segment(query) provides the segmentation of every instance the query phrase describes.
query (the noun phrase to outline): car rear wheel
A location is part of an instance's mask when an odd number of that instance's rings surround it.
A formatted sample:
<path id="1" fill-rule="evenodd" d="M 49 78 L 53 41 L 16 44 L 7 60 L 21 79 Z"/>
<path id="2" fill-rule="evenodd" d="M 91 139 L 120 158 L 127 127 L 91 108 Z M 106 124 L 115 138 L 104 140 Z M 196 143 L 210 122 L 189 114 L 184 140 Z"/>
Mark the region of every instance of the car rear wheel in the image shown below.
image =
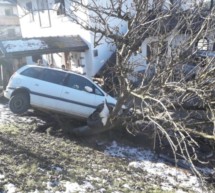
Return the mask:
<path id="1" fill-rule="evenodd" d="M 9 103 L 9 107 L 12 112 L 16 114 L 21 114 L 25 112 L 29 109 L 30 104 L 29 97 L 27 93 L 18 93 L 14 95 L 13 95 L 10 100 Z"/>

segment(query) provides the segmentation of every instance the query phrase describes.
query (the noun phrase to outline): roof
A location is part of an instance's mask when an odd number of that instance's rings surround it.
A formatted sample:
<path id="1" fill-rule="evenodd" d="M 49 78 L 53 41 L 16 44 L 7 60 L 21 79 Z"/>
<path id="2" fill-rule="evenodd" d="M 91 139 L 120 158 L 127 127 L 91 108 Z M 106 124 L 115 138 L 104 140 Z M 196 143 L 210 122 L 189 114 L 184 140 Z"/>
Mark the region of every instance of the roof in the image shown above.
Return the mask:
<path id="1" fill-rule="evenodd" d="M 10 40 L 4 40 L 0 41 L 0 49 L 2 53 L 6 57 L 10 56 L 14 57 L 19 56 L 27 56 L 38 55 L 54 53 L 71 51 L 82 52 L 83 52 L 89 49 L 87 44 L 79 37 L 81 36 L 58 36 L 54 37 L 44 37 L 26 38 Z"/>
<path id="2" fill-rule="evenodd" d="M 0 0 L 0 5 L 12 6 L 16 6 L 16 1 L 15 0 L 13 1 L 14 0 L 9 1 L 11 0 L 6 1 L 8 0 Z"/>
<path id="3" fill-rule="evenodd" d="M 15 0 L 0 0 L 0 4 L 10 5 L 14 4 L 12 5 L 16 5 L 17 1 Z"/>

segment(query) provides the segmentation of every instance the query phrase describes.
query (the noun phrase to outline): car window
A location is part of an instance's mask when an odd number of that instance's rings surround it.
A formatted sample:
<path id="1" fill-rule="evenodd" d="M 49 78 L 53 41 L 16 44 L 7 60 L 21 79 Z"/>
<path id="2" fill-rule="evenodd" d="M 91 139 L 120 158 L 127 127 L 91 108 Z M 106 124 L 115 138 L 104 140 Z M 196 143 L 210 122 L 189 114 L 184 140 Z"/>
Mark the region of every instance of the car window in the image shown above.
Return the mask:
<path id="1" fill-rule="evenodd" d="M 94 85 L 88 80 L 83 77 L 73 74 L 70 74 L 66 82 L 66 85 L 64 86 L 68 86 L 68 87 L 84 91 L 85 86 L 89 86 L 90 87 L 94 90 Z"/>
<path id="2" fill-rule="evenodd" d="M 44 70 L 40 77 L 41 80 L 49 82 L 56 84 L 63 84 L 64 81 L 67 75 L 67 73 L 62 71 L 58 71 L 50 69 L 45 69 L 47 70 Z"/>
<path id="3" fill-rule="evenodd" d="M 95 87 L 95 94 L 97 95 L 104 96 L 104 95 L 99 89 Z"/>
<path id="4" fill-rule="evenodd" d="M 66 84 L 65 82 L 65 86 L 69 86 L 68 87 L 83 91 L 85 91 L 85 86 L 87 86 L 93 89 L 93 93 L 99 95 L 103 95 L 103 94 L 100 90 L 96 88 L 94 84 L 87 79 L 81 76 L 73 74 L 70 74 L 67 79 Z"/>
<path id="5" fill-rule="evenodd" d="M 38 78 L 44 69 L 43 68 L 31 67 L 24 70 L 24 71 L 20 73 L 22 75 L 33 78 Z"/>

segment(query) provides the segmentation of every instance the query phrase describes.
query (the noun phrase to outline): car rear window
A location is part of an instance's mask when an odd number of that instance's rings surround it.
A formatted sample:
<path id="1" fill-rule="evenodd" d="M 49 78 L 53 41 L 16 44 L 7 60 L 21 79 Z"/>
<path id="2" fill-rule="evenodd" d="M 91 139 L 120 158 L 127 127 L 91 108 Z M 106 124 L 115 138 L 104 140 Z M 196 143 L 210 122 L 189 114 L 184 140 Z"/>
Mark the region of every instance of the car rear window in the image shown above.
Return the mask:
<path id="1" fill-rule="evenodd" d="M 41 73 L 44 69 L 35 67 L 31 67 L 29 68 L 28 68 L 19 74 L 21 74 L 21 75 L 33 78 L 38 78 L 39 77 Z"/>

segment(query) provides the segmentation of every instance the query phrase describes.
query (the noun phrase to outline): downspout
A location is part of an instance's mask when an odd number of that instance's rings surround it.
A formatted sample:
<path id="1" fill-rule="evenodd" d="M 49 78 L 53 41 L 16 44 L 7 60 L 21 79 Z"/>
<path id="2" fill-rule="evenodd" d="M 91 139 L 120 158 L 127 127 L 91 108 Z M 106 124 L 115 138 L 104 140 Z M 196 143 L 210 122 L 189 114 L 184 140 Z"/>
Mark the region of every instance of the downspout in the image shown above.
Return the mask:
<path id="1" fill-rule="evenodd" d="M 2 84 L 1 86 L 3 86 L 3 91 L 5 88 L 4 79 L 3 68 L 3 64 L 1 64 L 0 67 L 1 80 Z"/>

